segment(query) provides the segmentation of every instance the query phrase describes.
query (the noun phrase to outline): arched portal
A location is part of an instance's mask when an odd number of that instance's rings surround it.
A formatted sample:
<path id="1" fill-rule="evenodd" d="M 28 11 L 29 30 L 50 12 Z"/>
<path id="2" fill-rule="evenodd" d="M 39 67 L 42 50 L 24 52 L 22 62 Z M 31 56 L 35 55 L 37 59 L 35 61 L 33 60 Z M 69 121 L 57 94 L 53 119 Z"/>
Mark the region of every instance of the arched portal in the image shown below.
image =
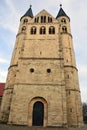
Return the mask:
<path id="1" fill-rule="evenodd" d="M 43 124 L 44 120 L 44 104 L 42 102 L 38 101 L 34 103 L 33 108 L 32 121 L 32 126 L 43 126 L 44 122 Z"/>
<path id="2" fill-rule="evenodd" d="M 31 100 L 29 103 L 29 108 L 28 121 L 28 125 L 31 126 L 47 126 L 48 116 L 48 105 L 46 100 L 42 97 L 35 97 L 32 99 Z"/>

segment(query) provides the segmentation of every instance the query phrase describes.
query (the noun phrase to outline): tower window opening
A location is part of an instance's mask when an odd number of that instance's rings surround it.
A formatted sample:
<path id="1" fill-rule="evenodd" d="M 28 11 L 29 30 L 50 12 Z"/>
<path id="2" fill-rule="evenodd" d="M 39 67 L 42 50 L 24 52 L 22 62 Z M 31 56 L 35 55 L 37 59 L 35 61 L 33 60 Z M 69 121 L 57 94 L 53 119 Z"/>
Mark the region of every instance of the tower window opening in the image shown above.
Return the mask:
<path id="1" fill-rule="evenodd" d="M 33 73 L 34 71 L 33 67 L 32 69 L 31 67 L 30 72 Z"/>
<path id="2" fill-rule="evenodd" d="M 70 112 L 72 112 L 72 108 L 70 108 Z"/>
<path id="3" fill-rule="evenodd" d="M 26 24 L 24 23 L 28 23 L 28 19 L 24 19 L 23 23 Z"/>
<path id="4" fill-rule="evenodd" d="M 39 21 L 39 17 L 37 17 L 37 24 Z"/>
<path id="5" fill-rule="evenodd" d="M 49 34 L 55 34 L 55 28 L 54 27 L 50 27 L 49 30 Z"/>
<path id="6" fill-rule="evenodd" d="M 22 32 L 24 32 L 26 30 L 26 26 L 23 26 L 22 28 Z"/>
<path id="7" fill-rule="evenodd" d="M 69 73 L 67 76 L 68 80 L 69 78 Z"/>
<path id="8" fill-rule="evenodd" d="M 13 76 L 16 77 L 16 74 Z"/>
<path id="9" fill-rule="evenodd" d="M 39 17 L 35 18 L 34 22 L 37 23 L 39 22 Z"/>
<path id="10" fill-rule="evenodd" d="M 44 23 L 46 23 L 46 16 L 44 16 Z"/>
<path id="11" fill-rule="evenodd" d="M 31 30 L 31 34 L 36 34 L 36 27 L 32 27 Z"/>
<path id="12" fill-rule="evenodd" d="M 41 16 L 41 23 L 46 23 L 46 16 Z"/>
<path id="13" fill-rule="evenodd" d="M 37 22 L 37 18 L 35 18 L 34 22 L 36 23 Z"/>
<path id="14" fill-rule="evenodd" d="M 70 91 L 68 91 L 69 96 L 70 95 Z"/>
<path id="15" fill-rule="evenodd" d="M 52 18 L 50 17 L 48 17 L 48 23 L 52 23 Z"/>
<path id="16" fill-rule="evenodd" d="M 43 52 L 40 52 L 40 56 L 42 53 Z"/>
<path id="17" fill-rule="evenodd" d="M 51 73 L 51 69 L 48 68 L 47 71 L 47 73 Z"/>
<path id="18" fill-rule="evenodd" d="M 66 19 L 63 18 L 61 21 L 63 24 L 66 24 Z"/>
<path id="19" fill-rule="evenodd" d="M 68 62 L 68 58 L 66 61 Z"/>
<path id="20" fill-rule="evenodd" d="M 46 28 L 45 27 L 41 27 L 40 30 L 40 34 L 46 34 Z"/>
<path id="21" fill-rule="evenodd" d="M 62 29 L 63 32 L 66 33 L 67 33 L 67 27 L 63 26 Z"/>

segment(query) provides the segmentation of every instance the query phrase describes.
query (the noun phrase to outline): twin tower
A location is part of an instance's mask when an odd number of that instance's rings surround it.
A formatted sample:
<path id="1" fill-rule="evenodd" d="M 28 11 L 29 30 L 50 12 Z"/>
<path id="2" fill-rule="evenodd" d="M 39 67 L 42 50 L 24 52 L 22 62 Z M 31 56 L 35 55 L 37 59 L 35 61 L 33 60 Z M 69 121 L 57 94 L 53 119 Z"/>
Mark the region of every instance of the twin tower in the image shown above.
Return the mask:
<path id="1" fill-rule="evenodd" d="M 78 69 L 77 71 L 73 46 L 72 37 L 70 26 L 70 19 L 64 11 L 61 6 L 56 18 L 55 18 L 45 10 L 43 10 L 35 16 L 33 16 L 31 5 L 29 9 L 20 20 L 20 24 L 17 36 L 16 35 L 16 40 L 10 66 L 8 70 L 8 74 L 5 89 L 1 107 L 0 120 L 7 123 L 12 124 L 22 125 L 35 126 L 41 126 L 45 127 L 50 126 L 63 127 L 67 127 L 76 126 L 74 127 L 82 126 L 83 122 L 82 115 L 82 107 L 81 102 L 79 85 L 78 76 Z"/>

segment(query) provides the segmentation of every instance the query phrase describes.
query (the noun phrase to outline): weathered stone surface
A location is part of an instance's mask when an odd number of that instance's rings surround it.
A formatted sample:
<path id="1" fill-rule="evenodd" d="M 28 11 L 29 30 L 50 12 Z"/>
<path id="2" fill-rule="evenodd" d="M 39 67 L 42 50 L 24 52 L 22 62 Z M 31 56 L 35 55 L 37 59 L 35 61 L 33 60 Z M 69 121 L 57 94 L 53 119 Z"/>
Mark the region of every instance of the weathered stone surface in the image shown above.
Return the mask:
<path id="1" fill-rule="evenodd" d="M 34 105 L 37 101 L 42 103 L 44 107 L 43 126 L 56 126 L 60 127 L 73 126 L 77 127 L 83 125 L 82 113 L 82 109 L 80 95 L 78 76 L 78 72 L 76 67 L 76 63 L 74 53 L 72 38 L 70 27 L 70 22 L 68 18 L 64 16 L 60 17 L 56 19 L 44 10 L 34 17 L 34 18 L 24 17 L 21 20 L 17 37 L 13 52 L 10 66 L 8 72 L 7 80 L 4 94 L 1 108 L 0 119 L 4 122 L 9 122 L 7 123 L 12 124 L 25 125 L 32 126 L 33 122 L 33 117 Z M 40 20 L 42 16 L 46 16 L 46 22 L 41 24 Z M 55 29 L 55 34 L 49 34 L 49 29 L 50 27 Z M 36 34 L 31 34 L 31 30 L 32 28 L 36 28 Z M 40 30 L 44 27 L 45 29 L 45 34 L 40 34 Z M 48 17 L 52 17 L 52 22 L 48 23 Z M 39 17 L 39 21 L 37 24 L 34 19 Z M 28 23 L 24 23 L 24 19 L 28 19 Z M 65 23 L 61 22 L 63 18 L 67 22 Z M 66 27 L 66 30 L 62 29 Z M 25 30 L 22 29 L 25 28 Z"/>

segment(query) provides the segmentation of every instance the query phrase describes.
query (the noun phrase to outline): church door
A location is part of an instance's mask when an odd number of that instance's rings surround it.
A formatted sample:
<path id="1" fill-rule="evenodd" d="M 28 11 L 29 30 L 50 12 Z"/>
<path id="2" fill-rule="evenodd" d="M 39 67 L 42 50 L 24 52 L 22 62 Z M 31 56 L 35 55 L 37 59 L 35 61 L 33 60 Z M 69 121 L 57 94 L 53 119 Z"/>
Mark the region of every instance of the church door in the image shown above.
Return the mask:
<path id="1" fill-rule="evenodd" d="M 33 109 L 33 113 L 32 117 L 33 115 L 32 120 L 32 125 L 35 126 L 43 126 L 44 118 L 44 104 L 42 102 L 38 101 L 34 103 Z"/>

